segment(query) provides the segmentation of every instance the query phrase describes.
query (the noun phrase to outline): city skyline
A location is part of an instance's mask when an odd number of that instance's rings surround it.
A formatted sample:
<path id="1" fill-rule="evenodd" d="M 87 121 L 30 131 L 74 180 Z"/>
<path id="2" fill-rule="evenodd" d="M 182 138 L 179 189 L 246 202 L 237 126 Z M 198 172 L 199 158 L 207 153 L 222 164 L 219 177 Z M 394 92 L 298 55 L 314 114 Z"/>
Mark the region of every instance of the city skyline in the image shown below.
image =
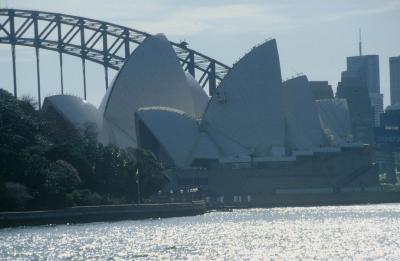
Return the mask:
<path id="1" fill-rule="evenodd" d="M 173 41 L 186 40 L 191 47 L 230 66 L 255 45 L 270 37 L 277 39 L 282 67 L 283 80 L 299 73 L 304 73 L 311 80 L 327 80 L 335 90 L 340 79 L 340 74 L 346 67 L 346 57 L 358 55 L 358 29 L 363 28 L 363 54 L 378 54 L 380 58 L 381 91 L 384 95 L 385 108 L 390 103 L 389 66 L 389 57 L 398 56 L 400 52 L 398 45 L 400 37 L 396 32 L 396 26 L 400 21 L 396 14 L 400 9 L 400 1 L 364 1 L 362 6 L 356 1 L 338 1 L 329 4 L 312 1 L 307 5 L 302 5 L 293 1 L 272 1 L 267 4 L 260 1 L 253 1 L 249 3 L 242 1 L 227 2 L 223 1 L 217 4 L 207 1 L 200 3 L 171 4 L 167 1 L 156 1 L 149 3 L 140 3 L 136 1 L 121 1 L 118 6 L 108 1 L 87 1 L 83 4 L 79 1 L 59 1 L 39 0 L 34 2 L 22 0 L 2 2 L 2 7 L 43 10 L 83 16 L 112 22 L 148 32 L 154 34 L 160 32 L 164 33 Z M 28 94 L 28 85 L 33 85 L 29 94 L 35 97 L 36 79 L 34 52 L 32 48 L 17 47 L 17 74 L 26 76 L 17 80 L 22 94 Z M 46 51 L 41 51 L 42 70 L 48 70 L 48 74 L 42 76 L 43 96 L 57 92 L 59 83 L 57 70 L 48 65 L 57 61 L 57 54 Z M 97 77 L 103 70 L 100 66 L 87 63 L 89 100 L 97 105 L 104 91 L 103 77 Z M 74 67 L 81 66 L 78 58 L 66 58 L 66 91 L 80 95 L 82 82 L 79 70 Z M 0 45 L 0 70 L 4 75 L 0 81 L 0 87 L 12 90 L 11 56 L 10 47 L 6 45 Z M 112 80 L 115 71 L 109 76 Z"/>

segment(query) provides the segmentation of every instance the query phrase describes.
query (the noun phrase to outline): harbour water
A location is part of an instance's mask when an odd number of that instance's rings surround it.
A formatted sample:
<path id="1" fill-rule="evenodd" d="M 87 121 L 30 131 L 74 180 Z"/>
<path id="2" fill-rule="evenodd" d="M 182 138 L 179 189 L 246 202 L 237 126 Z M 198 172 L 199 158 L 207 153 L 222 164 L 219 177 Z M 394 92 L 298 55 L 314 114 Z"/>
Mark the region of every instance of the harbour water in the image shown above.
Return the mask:
<path id="1" fill-rule="evenodd" d="M 185 260 L 189 259 L 198 260 L 222 259 L 237 260 L 250 259 L 254 260 L 261 259 L 288 260 L 307 259 L 352 260 L 371 259 L 400 260 L 400 204 L 381 204 L 377 205 L 256 209 L 235 210 L 231 212 L 212 212 L 201 216 L 135 221 L 30 227 L 0 229 L 0 260 L 133 260 Z"/>

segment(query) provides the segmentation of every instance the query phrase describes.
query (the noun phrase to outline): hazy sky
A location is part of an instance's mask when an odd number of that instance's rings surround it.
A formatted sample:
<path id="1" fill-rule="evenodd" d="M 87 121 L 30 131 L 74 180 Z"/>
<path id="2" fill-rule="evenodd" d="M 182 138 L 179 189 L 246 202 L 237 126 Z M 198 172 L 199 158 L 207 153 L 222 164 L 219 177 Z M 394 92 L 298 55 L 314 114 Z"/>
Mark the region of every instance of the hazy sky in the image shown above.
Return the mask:
<path id="1" fill-rule="evenodd" d="M 378 54 L 380 58 L 381 91 L 384 95 L 386 106 L 389 101 L 389 67 L 388 56 L 400 56 L 400 0 L 312 0 L 228 1 L 224 0 L 216 1 L 207 0 L 199 1 L 157 0 L 158 1 L 116 0 L 0 0 L 2 7 L 51 11 L 88 17 L 112 22 L 152 33 L 162 32 L 173 41 L 186 40 L 190 47 L 230 65 L 255 45 L 270 37 L 277 39 L 283 79 L 290 77 L 298 73 L 305 73 L 310 80 L 327 80 L 335 88 L 346 65 L 346 56 L 358 55 L 358 28 L 362 27 L 363 49 L 364 54 Z M 34 50 L 30 48 L 17 47 L 18 82 L 21 94 L 36 95 L 36 66 L 34 58 Z M 42 85 L 44 95 L 58 92 L 59 86 L 58 55 L 47 51 L 41 51 Z M 80 59 L 65 56 L 65 83 L 67 92 L 81 95 L 81 84 Z M 90 101 L 97 104 L 104 91 L 103 68 L 98 65 L 88 65 L 88 93 Z M 11 58 L 9 45 L 0 45 L 0 87 L 12 90 Z"/>

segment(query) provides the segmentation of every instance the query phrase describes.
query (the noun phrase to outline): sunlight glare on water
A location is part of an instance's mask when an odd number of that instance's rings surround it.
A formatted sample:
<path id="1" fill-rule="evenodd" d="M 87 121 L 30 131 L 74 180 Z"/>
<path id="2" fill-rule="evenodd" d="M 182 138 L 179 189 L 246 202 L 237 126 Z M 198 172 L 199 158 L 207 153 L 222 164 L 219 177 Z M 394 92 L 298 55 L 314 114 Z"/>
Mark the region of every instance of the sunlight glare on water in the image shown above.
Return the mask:
<path id="1" fill-rule="evenodd" d="M 33 227 L 0 229 L 0 260 L 34 260 L 38 259 L 59 260 L 102 260 L 106 259 L 117 260 L 156 260 L 169 259 L 180 260 L 193 259 L 197 260 L 216 259 L 286 259 L 327 259 L 332 260 L 355 259 L 371 259 L 400 260 L 400 204 L 382 204 L 382 205 L 327 207 L 289 208 L 257 209 L 236 210 L 232 212 L 212 212 L 202 216 L 136 221 Z"/>

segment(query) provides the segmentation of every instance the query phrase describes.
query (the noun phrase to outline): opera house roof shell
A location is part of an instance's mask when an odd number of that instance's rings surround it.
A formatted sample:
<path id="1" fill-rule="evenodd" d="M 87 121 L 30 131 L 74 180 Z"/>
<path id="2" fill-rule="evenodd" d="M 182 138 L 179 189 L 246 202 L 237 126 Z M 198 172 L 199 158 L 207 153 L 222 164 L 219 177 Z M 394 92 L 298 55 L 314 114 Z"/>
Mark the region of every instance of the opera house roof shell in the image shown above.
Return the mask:
<path id="1" fill-rule="evenodd" d="M 142 136 L 150 135 L 146 131 L 151 133 L 155 138 L 155 142 L 158 142 L 159 146 L 158 150 L 164 151 L 164 155 L 174 162 L 178 166 L 186 166 L 191 164 L 191 155 L 195 142 L 199 135 L 199 130 L 197 121 L 182 111 L 164 107 L 148 107 L 139 109 L 135 114 L 137 123 L 139 141 L 143 142 L 142 147 L 147 147 L 144 143 L 145 137 Z M 154 149 L 154 146 L 148 149 Z"/>
<path id="2" fill-rule="evenodd" d="M 324 143 L 322 130 L 318 114 L 317 107 L 314 101 L 312 93 L 307 77 L 303 75 L 286 81 L 283 83 L 284 99 L 283 105 L 286 122 L 289 145 L 292 150 L 311 150 L 315 148 L 321 147 Z"/>
<path id="3" fill-rule="evenodd" d="M 276 154 L 282 155 L 284 151 L 284 118 L 282 105 L 283 97 L 282 82 L 278 54 L 275 40 L 271 40 L 256 47 L 239 61 L 235 65 L 225 77 L 220 84 L 215 95 L 211 99 L 203 119 L 206 125 L 205 128 L 209 133 L 221 147 L 224 156 L 238 156 L 236 154 L 241 152 L 232 151 L 231 146 L 225 143 L 231 142 L 241 147 L 241 151 L 246 151 L 250 154 L 267 156 Z M 228 139 L 224 142 L 222 139 Z"/>
<path id="4" fill-rule="evenodd" d="M 170 43 L 164 35 L 159 34 L 147 38 L 141 45 L 136 48 L 119 72 L 102 100 L 99 111 L 110 124 L 110 128 L 120 134 L 111 138 L 110 142 L 120 147 L 129 146 L 137 146 L 135 123 L 134 114 L 139 108 L 153 106 L 163 106 L 181 110 L 194 117 L 200 116 L 208 101 L 208 97 L 194 79 L 189 74 L 185 74 L 181 67 L 180 63 Z M 126 140 L 131 140 L 127 145 Z"/>
<path id="5" fill-rule="evenodd" d="M 63 119 L 71 124 L 80 130 L 83 130 L 89 124 L 94 126 L 97 128 L 102 128 L 102 118 L 99 113 L 96 107 L 78 97 L 70 95 L 53 95 L 46 98 L 43 105 L 43 110 L 48 110 L 52 109 L 57 113 L 62 116 Z"/>
<path id="6" fill-rule="evenodd" d="M 94 123 L 98 130 L 100 142 L 121 147 L 139 147 L 153 151 L 164 162 L 179 167 L 188 167 L 204 161 L 220 162 L 225 161 L 245 161 L 276 158 L 282 158 L 298 151 L 311 151 L 326 146 L 340 146 L 349 141 L 350 125 L 346 100 L 333 99 L 314 101 L 306 75 L 282 82 L 278 52 L 275 40 L 269 40 L 255 47 L 234 65 L 222 81 L 211 99 L 190 74 L 184 72 L 172 47 L 164 35 L 159 34 L 147 38 L 140 46 L 136 48 L 117 75 L 104 97 L 98 109 L 75 96 L 61 95 L 47 97 L 44 103 L 50 105 L 69 122 L 76 127 L 82 126 L 85 121 Z"/>

